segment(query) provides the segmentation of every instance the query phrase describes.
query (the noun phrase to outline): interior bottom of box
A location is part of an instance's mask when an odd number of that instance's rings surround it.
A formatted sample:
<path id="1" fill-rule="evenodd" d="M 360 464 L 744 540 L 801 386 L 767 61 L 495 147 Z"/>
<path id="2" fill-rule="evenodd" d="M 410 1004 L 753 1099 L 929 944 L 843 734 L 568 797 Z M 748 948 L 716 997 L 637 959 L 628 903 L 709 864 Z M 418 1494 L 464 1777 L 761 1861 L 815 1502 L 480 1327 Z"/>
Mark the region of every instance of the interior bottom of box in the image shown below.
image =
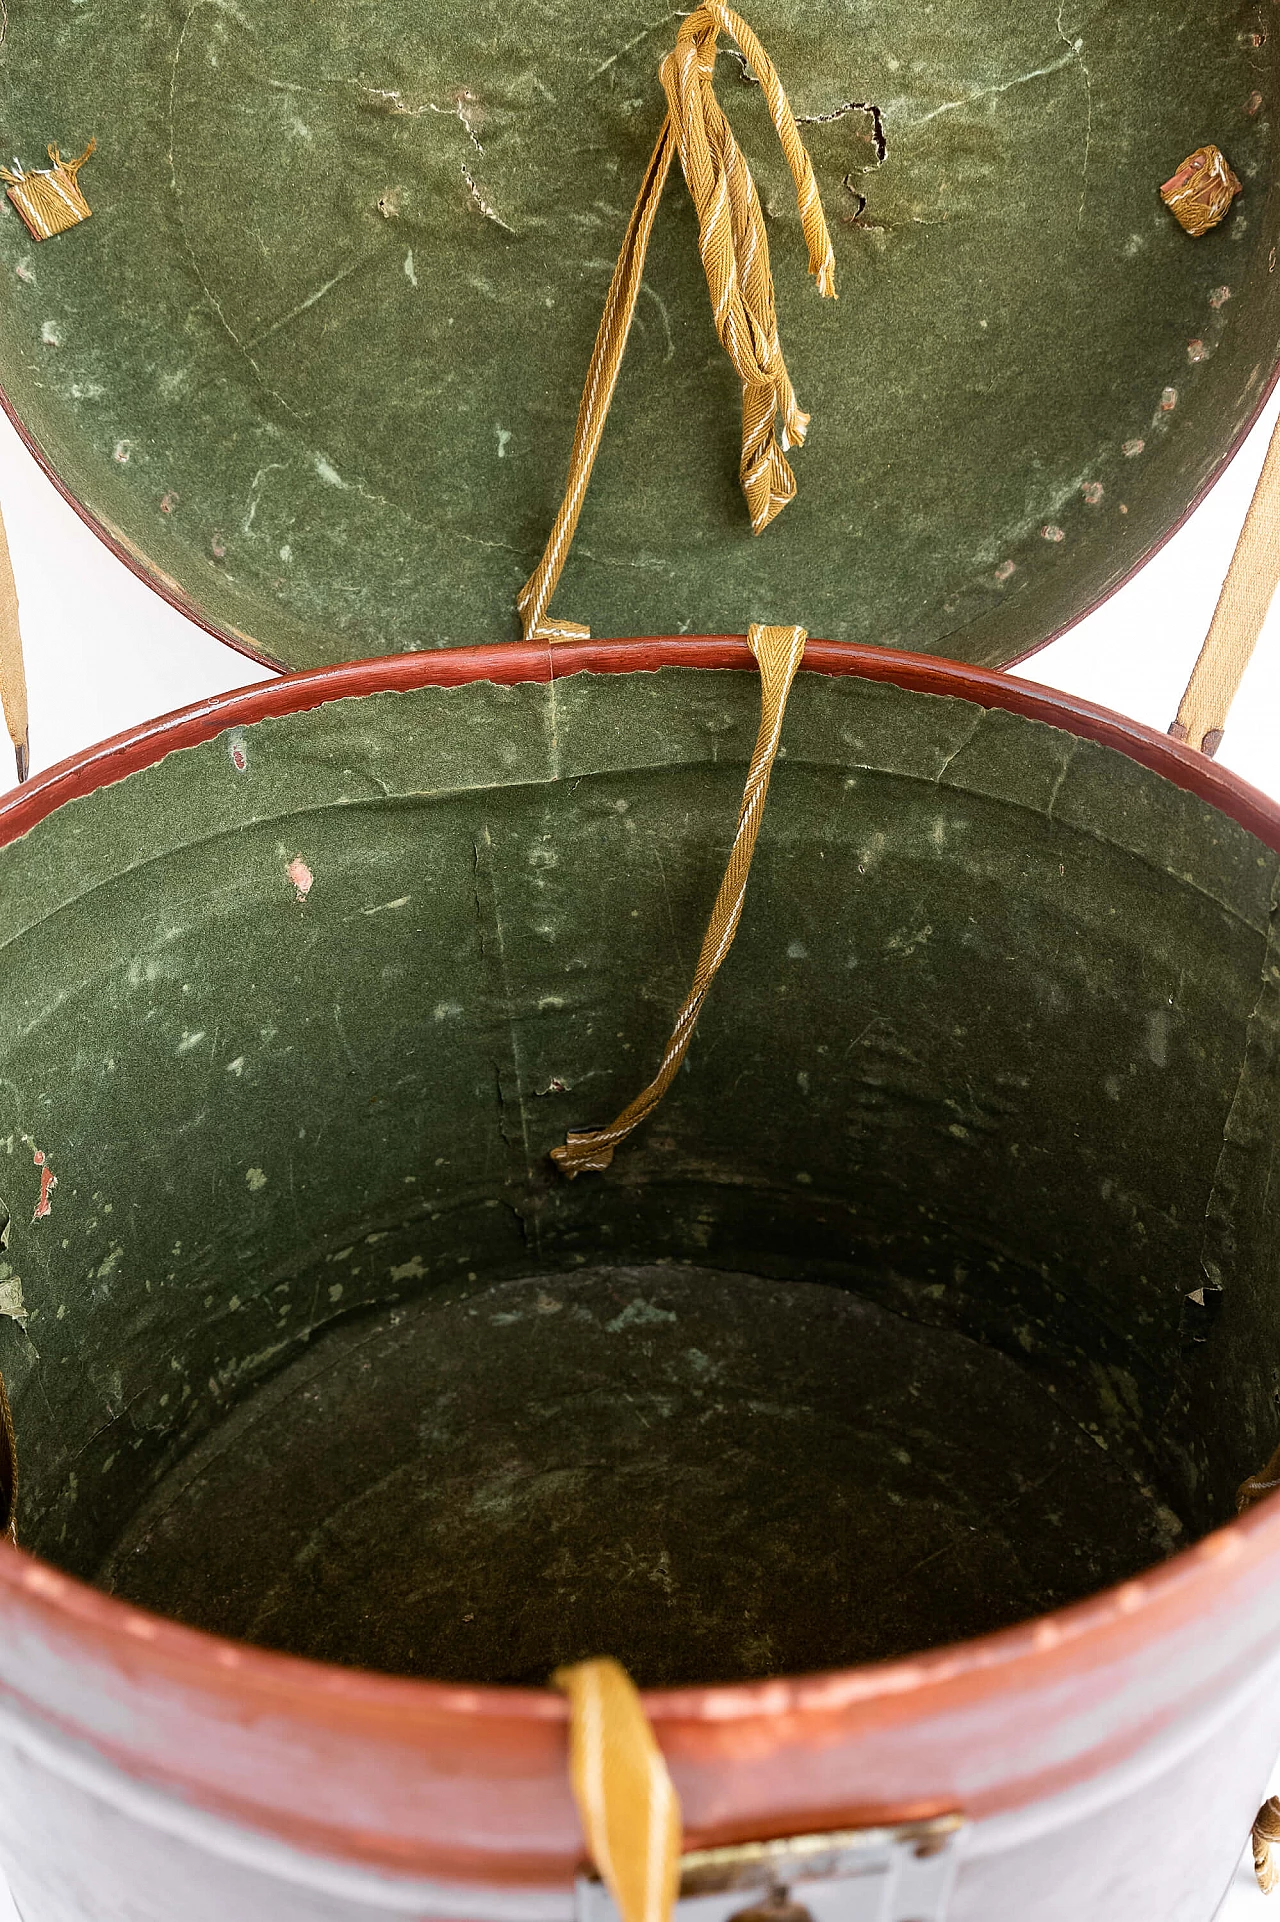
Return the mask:
<path id="1" fill-rule="evenodd" d="M 961 1335 L 916 1324 L 838 1288 L 676 1266 L 599 1268 L 443 1289 L 339 1325 L 233 1411 L 154 1488 L 97 1573 L 101 1587 L 191 1624 L 327 1661 L 469 1682 L 541 1684 L 559 1662 L 612 1653 L 644 1686 L 745 1679 L 880 1660 L 1008 1625 L 1138 1572 L 1176 1546 L 1177 1524 L 1130 1466 L 1075 1419 L 1029 1369 Z"/>

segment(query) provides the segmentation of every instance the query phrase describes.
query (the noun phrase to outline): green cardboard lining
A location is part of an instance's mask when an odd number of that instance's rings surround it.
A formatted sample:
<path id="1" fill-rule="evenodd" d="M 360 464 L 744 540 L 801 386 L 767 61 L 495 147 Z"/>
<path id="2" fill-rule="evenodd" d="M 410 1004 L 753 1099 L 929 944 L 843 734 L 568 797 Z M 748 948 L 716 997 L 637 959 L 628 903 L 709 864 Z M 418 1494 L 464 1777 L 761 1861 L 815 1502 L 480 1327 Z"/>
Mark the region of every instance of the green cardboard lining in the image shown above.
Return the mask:
<path id="1" fill-rule="evenodd" d="M 1209 806 L 1110 750 L 968 702 L 802 673 L 794 689 L 741 929 L 668 1101 L 605 1175 L 564 1183 L 545 1159 L 567 1128 L 610 1117 L 650 1073 L 685 988 L 732 831 L 759 707 L 754 675 L 668 671 L 371 696 L 236 730 L 63 807 L 0 856 L 0 1198 L 12 1218 L 0 1276 L 0 1356 L 22 1445 L 21 1537 L 30 1548 L 149 1607 L 305 1652 L 475 1680 L 528 1680 L 600 1637 L 645 1680 L 722 1678 L 870 1658 L 993 1627 L 1123 1578 L 1229 1517 L 1234 1488 L 1274 1447 L 1280 1379 L 1275 1203 L 1275 854 Z M 921 1577 L 922 1542 L 945 1552 Z"/>

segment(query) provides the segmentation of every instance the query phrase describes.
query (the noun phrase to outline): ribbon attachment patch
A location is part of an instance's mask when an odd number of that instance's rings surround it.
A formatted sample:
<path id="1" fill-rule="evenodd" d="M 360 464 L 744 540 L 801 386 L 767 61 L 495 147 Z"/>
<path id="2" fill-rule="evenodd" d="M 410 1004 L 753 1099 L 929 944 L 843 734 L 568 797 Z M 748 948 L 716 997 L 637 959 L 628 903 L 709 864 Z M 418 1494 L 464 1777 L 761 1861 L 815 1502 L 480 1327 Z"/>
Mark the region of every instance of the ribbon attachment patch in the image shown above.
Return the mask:
<path id="1" fill-rule="evenodd" d="M 1243 191 L 1242 185 L 1223 154 L 1216 146 L 1207 145 L 1189 156 L 1160 188 L 1161 198 L 1187 233 L 1196 238 L 1201 237 L 1224 219 L 1235 197 Z"/>
<path id="2" fill-rule="evenodd" d="M 34 239 L 41 242 L 67 230 L 91 217 L 91 210 L 78 183 L 79 170 L 95 150 L 97 140 L 91 139 L 82 154 L 74 160 L 62 161 L 58 145 L 50 145 L 47 150 L 52 167 L 27 173 L 15 158 L 14 171 L 0 167 L 0 176 L 6 184 L 6 194 Z"/>

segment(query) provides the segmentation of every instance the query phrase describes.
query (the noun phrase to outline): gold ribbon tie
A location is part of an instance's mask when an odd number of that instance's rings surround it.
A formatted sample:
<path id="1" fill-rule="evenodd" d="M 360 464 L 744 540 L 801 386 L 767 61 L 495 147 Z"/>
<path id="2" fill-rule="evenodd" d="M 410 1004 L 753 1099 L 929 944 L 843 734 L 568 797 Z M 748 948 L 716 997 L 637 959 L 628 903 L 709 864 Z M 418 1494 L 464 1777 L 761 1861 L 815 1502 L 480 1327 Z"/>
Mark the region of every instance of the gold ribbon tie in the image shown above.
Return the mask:
<path id="1" fill-rule="evenodd" d="M 608 293 L 580 404 L 566 488 L 541 560 L 516 599 L 526 640 L 560 641 L 589 638 L 589 629 L 577 623 L 549 620 L 546 615 L 572 541 L 614 392 L 640 289 L 649 238 L 673 157 L 677 152 L 697 212 L 701 251 L 717 333 L 742 383 L 741 481 L 754 533 L 760 534 L 795 494 L 795 478 L 783 451 L 803 444 L 810 418 L 799 408 L 781 350 L 764 216 L 752 175 L 713 90 L 713 73 L 719 33 L 732 37 L 761 87 L 794 180 L 811 273 L 824 297 L 836 297 L 834 256 L 811 163 L 774 66 L 748 23 L 719 0 L 705 0 L 683 21 L 674 48 L 659 68 L 669 107 L 634 208 Z"/>
<path id="2" fill-rule="evenodd" d="M 749 875 L 780 737 L 789 692 L 803 656 L 807 637 L 805 628 L 753 625 L 747 640 L 760 668 L 761 716 L 732 847 L 706 931 L 691 988 L 679 1012 L 658 1072 L 645 1089 L 604 1129 L 570 1131 L 564 1144 L 551 1150 L 552 1158 L 567 1177 L 608 1168 L 618 1145 L 651 1113 L 665 1095 L 687 1052 L 706 995 L 733 942 L 743 910 Z"/>
<path id="3" fill-rule="evenodd" d="M 612 1659 L 597 1659 L 557 1670 L 551 1681 L 568 1697 L 570 1708 L 570 1776 L 590 1853 L 625 1922 L 669 1922 L 678 1890 L 682 1827 L 678 1799 L 640 1698 L 626 1671 Z"/>

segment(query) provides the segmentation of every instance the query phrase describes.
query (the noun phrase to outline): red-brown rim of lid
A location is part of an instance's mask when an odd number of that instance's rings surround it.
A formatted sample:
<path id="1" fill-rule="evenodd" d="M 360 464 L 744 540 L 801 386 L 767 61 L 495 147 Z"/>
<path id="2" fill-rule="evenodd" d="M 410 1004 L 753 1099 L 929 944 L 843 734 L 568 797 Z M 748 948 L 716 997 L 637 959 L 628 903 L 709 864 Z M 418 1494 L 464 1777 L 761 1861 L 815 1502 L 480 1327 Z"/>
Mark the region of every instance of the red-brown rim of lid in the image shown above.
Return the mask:
<path id="1" fill-rule="evenodd" d="M 300 673 L 216 697 L 128 731 L 45 773 L 0 801 L 0 846 L 10 844 L 59 807 L 234 727 L 316 708 L 336 699 L 427 687 L 544 682 L 586 672 L 617 674 L 670 667 L 756 670 L 744 639 L 736 637 L 656 637 L 547 647 L 517 644 L 377 658 Z M 934 1684 L 1019 1668 L 1072 1644 L 1118 1631 L 1142 1636 L 1141 1618 L 1183 1621 L 1197 1615 L 1232 1572 L 1243 1576 L 1280 1553 L 1280 1502 L 1272 1497 L 1147 1573 L 1027 1623 L 904 1660 L 777 1681 L 652 1691 L 644 1698 L 655 1724 L 733 1723 L 784 1708 L 789 1715 L 831 1716 L 862 1702 L 908 1697 Z M 199 1684 L 269 1696 L 277 1709 L 342 1716 L 367 1710 L 531 1723 L 563 1722 L 568 1709 L 552 1690 L 470 1687 L 341 1668 L 242 1644 L 145 1613 L 0 1543 L 0 1589 L 48 1610 L 86 1651 L 138 1660 L 145 1647 Z M 1280 850 L 1280 805 L 1185 745 L 1095 705 L 998 673 L 924 656 L 811 640 L 803 664 L 808 672 L 857 676 L 1018 714 L 1113 748 L 1210 803 L 1273 849 Z"/>
<path id="2" fill-rule="evenodd" d="M 190 596 L 73 493 L 6 393 L 0 386 L 0 406 L 41 471 L 81 520 L 132 573 L 176 610 L 214 638 L 259 664 L 284 671 L 284 666 L 247 635 L 211 620 Z M 1228 469 L 1260 418 L 1280 378 L 1279 356 L 1262 384 L 1256 403 L 1183 509 L 1158 536 L 1073 617 L 1013 655 L 1005 666 L 1016 667 L 1061 637 L 1103 605 L 1142 570 L 1184 526 Z M 961 627 L 945 638 L 952 643 L 965 630 Z"/>

